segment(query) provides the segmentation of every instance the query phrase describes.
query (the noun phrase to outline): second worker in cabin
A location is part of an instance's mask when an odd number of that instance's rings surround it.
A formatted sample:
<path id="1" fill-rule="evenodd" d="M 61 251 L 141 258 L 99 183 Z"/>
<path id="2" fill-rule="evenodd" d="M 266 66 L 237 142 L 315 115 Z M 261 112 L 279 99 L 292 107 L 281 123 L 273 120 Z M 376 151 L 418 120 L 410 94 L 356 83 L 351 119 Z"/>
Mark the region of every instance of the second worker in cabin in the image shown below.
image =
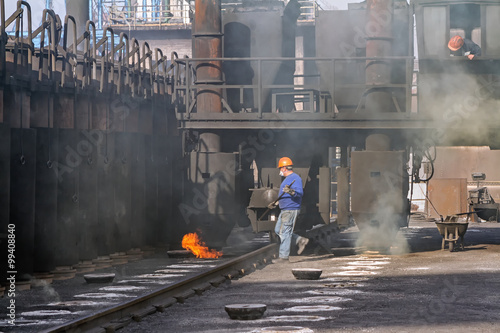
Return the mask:
<path id="1" fill-rule="evenodd" d="M 279 206 L 281 210 L 278 220 L 275 227 L 275 233 L 280 237 L 279 258 L 277 262 L 282 261 L 284 262 L 289 260 L 290 250 L 292 239 L 298 247 L 297 253 L 300 255 L 310 240 L 294 233 L 295 222 L 299 213 L 303 194 L 303 187 L 301 177 L 297 174 L 293 172 L 293 164 L 290 158 L 286 157 L 282 157 L 279 161 L 278 166 L 280 176 L 285 177 L 280 186 L 279 198 Z M 272 203 L 269 208 L 274 208 Z"/>

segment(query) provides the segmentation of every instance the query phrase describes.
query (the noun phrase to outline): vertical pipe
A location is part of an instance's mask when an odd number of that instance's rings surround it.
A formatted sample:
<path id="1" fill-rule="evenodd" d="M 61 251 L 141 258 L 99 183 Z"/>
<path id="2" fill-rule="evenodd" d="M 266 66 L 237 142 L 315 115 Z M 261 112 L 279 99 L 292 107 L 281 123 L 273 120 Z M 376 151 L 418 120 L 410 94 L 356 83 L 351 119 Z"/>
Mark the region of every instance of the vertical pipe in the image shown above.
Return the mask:
<path id="1" fill-rule="evenodd" d="M 196 0 L 195 5 L 195 22 L 193 30 L 194 46 L 193 52 L 194 58 L 222 58 L 222 31 L 221 8 L 220 0 Z M 196 100 L 198 113 L 221 113 L 222 109 L 221 96 L 222 90 L 218 88 L 202 88 L 197 90 Z M 196 69 L 197 78 L 195 83 L 199 84 L 218 85 L 223 83 L 222 74 L 221 61 L 196 62 Z M 220 151 L 220 137 L 213 133 L 202 133 L 200 136 L 201 147 L 202 151 L 213 152 Z"/>
<path id="2" fill-rule="evenodd" d="M 66 6 L 66 12 L 71 14 L 74 18 L 76 22 L 76 29 L 79 33 L 85 31 L 86 27 L 86 22 L 90 19 L 89 14 L 89 4 L 90 0 L 65 0 Z M 70 39 L 68 42 L 68 45 L 74 44 L 76 42 Z M 76 55 L 75 48 L 73 49 L 73 50 Z M 80 49 L 84 46 L 81 46 L 80 48 Z"/>
<path id="3" fill-rule="evenodd" d="M 382 58 L 392 56 L 392 49 L 393 35 L 392 30 L 393 24 L 393 0 L 367 0 L 367 17 L 365 30 L 367 34 L 366 53 L 366 58 Z M 365 75 L 365 81 L 368 89 L 374 88 L 374 86 L 383 86 L 391 83 L 391 63 L 385 60 L 367 60 Z M 390 110 L 392 101 L 390 93 L 385 90 L 376 89 L 371 91 L 366 100 L 366 107 L 375 112 L 386 112 Z"/>

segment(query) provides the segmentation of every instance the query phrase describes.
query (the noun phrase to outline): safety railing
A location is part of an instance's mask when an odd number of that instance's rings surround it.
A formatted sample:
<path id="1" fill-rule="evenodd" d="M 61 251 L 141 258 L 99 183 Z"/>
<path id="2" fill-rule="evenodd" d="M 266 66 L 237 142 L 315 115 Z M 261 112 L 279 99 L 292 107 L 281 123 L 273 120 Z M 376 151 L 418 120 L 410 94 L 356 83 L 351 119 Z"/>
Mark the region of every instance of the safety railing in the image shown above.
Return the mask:
<path id="1" fill-rule="evenodd" d="M 226 113 L 250 113 L 257 114 L 260 119 L 264 113 L 302 112 L 330 114 L 332 118 L 338 117 L 339 112 L 337 102 L 342 99 L 345 89 L 350 89 L 358 96 L 354 107 L 349 111 L 356 114 L 363 108 L 369 109 L 371 105 L 366 105 L 366 96 L 374 91 L 382 91 L 387 92 L 389 98 L 394 104 L 395 113 L 403 114 L 409 116 L 411 111 L 413 67 L 414 57 L 379 57 L 375 58 L 357 57 L 355 58 L 222 58 L 218 59 L 200 58 L 184 58 L 175 60 L 176 74 L 174 95 L 178 105 L 177 112 L 189 118 L 191 113 L 196 112 L 196 97 L 199 92 L 205 93 L 211 90 L 223 89 L 225 92 L 221 102 Z M 394 83 L 371 85 L 361 82 L 346 83 L 336 77 L 341 69 L 345 69 L 346 64 L 356 64 L 363 69 L 367 61 L 373 61 L 389 63 L 395 62 L 404 63 L 405 69 L 403 83 Z M 313 62 L 318 70 L 315 75 L 304 75 L 304 84 L 274 84 L 281 68 L 288 66 L 294 68 L 295 61 L 308 62 Z M 232 84 L 216 84 L 196 83 L 196 68 L 204 63 L 222 62 L 221 72 L 225 72 L 224 82 L 228 81 Z M 403 91 L 405 105 L 399 105 L 399 101 L 394 97 L 394 90 Z M 231 76 L 231 68 L 238 68 L 238 80 Z M 360 78 L 364 81 L 364 73 Z M 283 106 L 280 99 L 287 105 Z M 319 79 L 323 74 L 323 80 Z"/>
<path id="2" fill-rule="evenodd" d="M 44 10 L 41 25 L 33 31 L 31 24 L 31 8 L 26 1 L 18 0 L 16 11 L 8 16 L 4 11 L 4 0 L 0 0 L 1 20 L 0 53 L 0 76 L 8 85 L 10 77 L 16 80 L 21 78 L 35 82 L 46 82 L 45 86 L 56 87 L 74 88 L 78 91 L 90 90 L 103 93 L 129 93 L 134 97 L 150 98 L 157 94 L 166 94 L 173 92 L 169 87 L 176 68 L 169 65 L 170 58 L 157 48 L 152 50 L 147 42 L 140 43 L 137 39 L 129 40 L 125 33 L 121 33 L 116 40 L 114 30 L 108 27 L 104 29 L 102 37 L 98 38 L 96 32 L 96 25 L 91 21 L 87 21 L 84 31 L 77 31 L 76 20 L 70 15 L 66 15 L 64 22 L 51 10 Z M 15 23 L 14 35 L 8 35 L 5 29 Z M 38 40 L 39 47 L 34 46 L 34 39 Z M 30 85 L 36 90 L 40 85 Z M 27 32 L 23 25 L 27 21 Z"/>
<path id="3" fill-rule="evenodd" d="M 188 1 L 183 0 L 181 1 L 172 1 L 168 3 L 156 5 L 124 5 L 126 6 L 113 5 L 106 7 L 109 14 L 108 22 L 104 22 L 114 27 L 118 26 L 131 29 L 135 29 L 138 27 L 156 27 L 160 28 L 183 25 L 187 27 L 191 25 L 191 21 L 194 10 Z"/>
<path id="4" fill-rule="evenodd" d="M 302 0 L 298 1 L 301 6 L 301 13 L 298 19 L 297 18 L 297 22 L 302 23 L 314 23 L 317 16 L 318 12 L 321 8 L 317 2 L 316 1 Z"/>

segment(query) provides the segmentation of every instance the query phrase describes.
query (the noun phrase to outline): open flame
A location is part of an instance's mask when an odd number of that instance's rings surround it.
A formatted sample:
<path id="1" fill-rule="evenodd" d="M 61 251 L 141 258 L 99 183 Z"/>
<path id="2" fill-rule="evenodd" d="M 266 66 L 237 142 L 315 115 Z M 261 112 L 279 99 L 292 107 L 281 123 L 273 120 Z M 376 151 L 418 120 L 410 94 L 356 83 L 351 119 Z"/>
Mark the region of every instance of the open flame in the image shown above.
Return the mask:
<path id="1" fill-rule="evenodd" d="M 182 243 L 182 247 L 192 252 L 198 258 L 218 258 L 223 255 L 223 253 L 212 249 L 208 248 L 203 241 L 201 241 L 196 233 L 189 233 L 183 236 Z"/>

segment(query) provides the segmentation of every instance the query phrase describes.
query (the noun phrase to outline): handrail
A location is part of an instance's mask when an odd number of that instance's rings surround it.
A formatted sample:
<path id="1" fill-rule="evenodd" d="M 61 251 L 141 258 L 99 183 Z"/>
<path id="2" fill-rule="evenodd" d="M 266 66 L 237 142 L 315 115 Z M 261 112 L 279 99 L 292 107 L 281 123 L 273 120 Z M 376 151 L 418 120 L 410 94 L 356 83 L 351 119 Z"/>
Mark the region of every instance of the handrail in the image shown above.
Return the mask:
<path id="1" fill-rule="evenodd" d="M 32 60 L 32 55 L 34 51 L 32 40 L 32 35 L 31 6 L 25 1 L 18 0 L 17 4 L 16 11 L 5 20 L 5 10 L 4 1 L 2 0 L 0 5 L 2 13 L 1 14 L 1 34 L 0 38 L 1 48 L 2 74 L 5 73 L 6 67 L 6 61 L 5 48 L 7 44 L 7 36 L 5 30 L 11 24 L 15 21 L 16 23 L 15 41 L 14 48 L 14 61 L 15 71 L 17 70 L 19 46 L 21 47 L 21 53 L 23 52 L 24 46 L 23 32 L 19 30 L 22 25 L 22 21 L 24 10 L 21 6 L 24 5 L 28 13 L 27 20 L 28 18 L 28 46 L 29 50 L 28 55 L 28 73 L 31 72 Z"/>
<path id="2" fill-rule="evenodd" d="M 86 30 L 84 35 L 86 40 L 84 47 L 84 61 L 85 65 L 84 78 L 82 81 L 84 87 L 90 86 L 93 78 L 96 78 L 97 73 L 95 52 L 97 48 L 96 45 L 96 29 L 94 21 L 87 20 L 86 25 Z M 90 28 L 92 25 L 92 41 L 93 43 L 91 48 L 90 32 Z M 92 73 L 89 72 L 92 66 L 91 64 L 95 64 L 92 69 Z"/>
<path id="3" fill-rule="evenodd" d="M 318 62 L 322 61 L 331 64 L 330 70 L 334 73 L 336 62 L 365 62 L 368 60 L 405 61 L 405 67 L 413 66 L 414 56 L 390 56 L 388 57 L 322 58 L 306 58 L 278 57 L 256 58 L 188 58 L 175 60 L 176 67 L 182 64 L 186 67 L 186 72 L 184 76 L 185 83 L 180 83 L 180 77 L 176 77 L 173 98 L 181 98 L 182 91 L 185 93 L 184 100 L 187 108 L 185 112 L 186 119 L 189 119 L 193 102 L 190 101 L 191 95 L 196 93 L 195 91 L 201 89 L 239 89 L 242 95 L 244 89 L 252 89 L 257 92 L 257 99 L 255 107 L 259 118 L 262 118 L 263 93 L 271 89 L 286 89 L 285 93 L 293 96 L 304 95 L 304 91 L 312 90 L 317 91 L 316 94 L 323 92 L 329 93 L 329 104 L 335 106 L 335 95 L 339 87 L 334 78 L 330 79 L 330 86 L 326 87 L 320 83 L 304 85 L 297 85 L 293 83 L 276 85 L 263 82 L 262 62 L 278 62 L 289 61 Z M 241 84 L 223 85 L 211 83 L 195 83 L 191 81 L 189 68 L 191 63 L 207 62 L 210 61 L 221 61 L 223 62 L 240 61 L 256 62 L 257 69 L 253 84 Z M 412 76 L 407 74 L 405 82 L 400 84 L 392 83 L 381 85 L 368 85 L 365 83 L 354 83 L 342 86 L 349 88 L 353 88 L 358 89 L 362 92 L 358 108 L 364 100 L 365 96 L 369 94 L 373 89 L 388 89 L 389 94 L 394 89 L 404 89 L 404 95 L 407 102 L 403 113 L 408 117 L 412 109 L 408 107 L 411 97 L 411 88 Z M 401 108 L 393 96 L 392 98 L 396 110 L 401 113 Z M 335 107 L 326 109 L 321 109 L 330 113 L 335 117 Z M 314 95 L 310 93 L 308 98 L 310 103 L 313 103 L 312 99 Z M 319 103 L 319 99 L 315 99 L 314 103 Z M 277 112 L 277 110 L 271 110 L 271 112 Z M 319 110 L 318 105 L 315 110 Z"/>
<path id="4" fill-rule="evenodd" d="M 132 58 L 132 67 L 134 70 L 134 76 L 132 80 L 132 96 L 136 96 L 139 95 L 140 75 L 141 71 L 140 54 L 140 45 L 137 39 L 133 37 L 131 41 L 132 45 L 132 52 L 128 54 L 130 55 L 128 56 Z M 139 75 L 138 76 L 137 80 L 139 81 L 137 84 L 135 75 Z M 136 59 L 136 55 L 137 57 L 137 62 Z"/>
<path id="5" fill-rule="evenodd" d="M 103 36 L 101 40 L 96 44 L 96 49 L 103 46 L 103 50 L 101 58 L 101 72 L 100 93 L 104 92 L 104 84 L 107 66 L 111 61 L 111 68 L 109 72 L 107 83 L 113 84 L 114 82 L 114 33 L 111 27 L 106 27 L 103 32 Z M 111 43 L 109 43 L 107 34 L 110 32 Z M 111 49 L 111 54 L 109 50 L 109 49 Z M 107 59 L 110 58 L 110 60 Z"/>
<path id="6" fill-rule="evenodd" d="M 118 65 L 118 76 L 117 93 L 119 94 L 121 93 L 122 77 L 122 65 L 127 72 L 126 77 L 124 84 L 128 86 L 130 77 L 129 64 L 129 40 L 126 34 L 122 32 L 119 37 L 120 41 L 116 48 L 114 52 L 121 51 L 122 53 L 119 58 Z M 122 54 L 125 50 L 125 55 Z M 125 38 L 125 42 L 123 41 Z"/>
<path id="7" fill-rule="evenodd" d="M 32 60 L 32 55 L 34 52 L 33 40 L 32 33 L 32 28 L 31 7 L 29 3 L 25 1 L 19 0 L 17 4 L 18 11 L 19 10 L 20 10 L 22 5 L 24 5 L 25 6 L 28 13 L 27 17 L 28 25 L 28 38 L 30 50 L 32 52 L 28 52 L 28 64 L 29 66 L 28 71 L 31 72 Z M 19 27 L 19 16 L 16 22 L 16 28 Z M 22 31 L 21 34 L 23 33 Z"/>
<path id="8" fill-rule="evenodd" d="M 65 17 L 64 27 L 63 48 L 65 52 L 65 60 L 62 65 L 62 71 L 61 86 L 65 87 L 66 74 L 65 76 L 66 70 L 66 62 L 70 63 L 70 58 L 73 58 L 74 62 L 74 65 L 72 65 L 72 70 L 73 78 L 75 77 L 75 73 L 74 68 L 76 68 L 77 62 L 77 56 L 76 56 L 78 44 L 77 43 L 77 28 L 76 21 L 73 16 L 67 14 Z M 67 46 L 68 32 L 68 24 L 70 20 L 73 24 L 73 45 L 68 48 Z M 74 52 L 71 54 L 72 48 L 74 45 Z"/>
<path id="9" fill-rule="evenodd" d="M 159 27 L 172 26 L 186 26 L 191 24 L 191 17 L 190 13 L 195 12 L 187 0 L 179 4 L 159 5 L 132 5 L 127 8 L 115 5 L 107 6 L 109 15 L 109 22 L 106 23 L 112 26 L 127 26 L 131 25 L 135 28 L 138 26 L 155 26 Z"/>
<path id="10" fill-rule="evenodd" d="M 41 28 L 40 47 L 39 74 L 38 81 L 43 81 L 43 61 L 45 49 L 44 45 L 45 39 L 45 30 L 50 26 L 49 47 L 48 61 L 47 72 L 47 76 L 49 80 L 52 79 L 52 70 L 54 70 L 56 66 L 56 50 L 55 46 L 56 40 L 55 32 L 56 28 L 55 24 L 56 22 L 56 15 L 53 10 L 48 9 L 44 9 L 42 16 L 43 18 L 41 27 L 37 31 Z M 50 21 L 46 21 L 49 17 Z"/>
<path id="11" fill-rule="evenodd" d="M 149 70 L 150 74 L 149 77 L 149 81 L 151 89 L 151 97 L 153 94 L 153 78 L 152 57 L 152 53 L 149 45 L 147 42 L 143 42 L 143 47 L 142 45 L 143 52 L 143 56 L 140 63 L 144 62 L 144 72 L 147 72 L 148 68 L 148 66 L 146 66 L 146 59 L 149 58 Z M 146 93 L 143 94 L 146 96 Z M 143 90 L 146 91 L 146 89 Z"/>

